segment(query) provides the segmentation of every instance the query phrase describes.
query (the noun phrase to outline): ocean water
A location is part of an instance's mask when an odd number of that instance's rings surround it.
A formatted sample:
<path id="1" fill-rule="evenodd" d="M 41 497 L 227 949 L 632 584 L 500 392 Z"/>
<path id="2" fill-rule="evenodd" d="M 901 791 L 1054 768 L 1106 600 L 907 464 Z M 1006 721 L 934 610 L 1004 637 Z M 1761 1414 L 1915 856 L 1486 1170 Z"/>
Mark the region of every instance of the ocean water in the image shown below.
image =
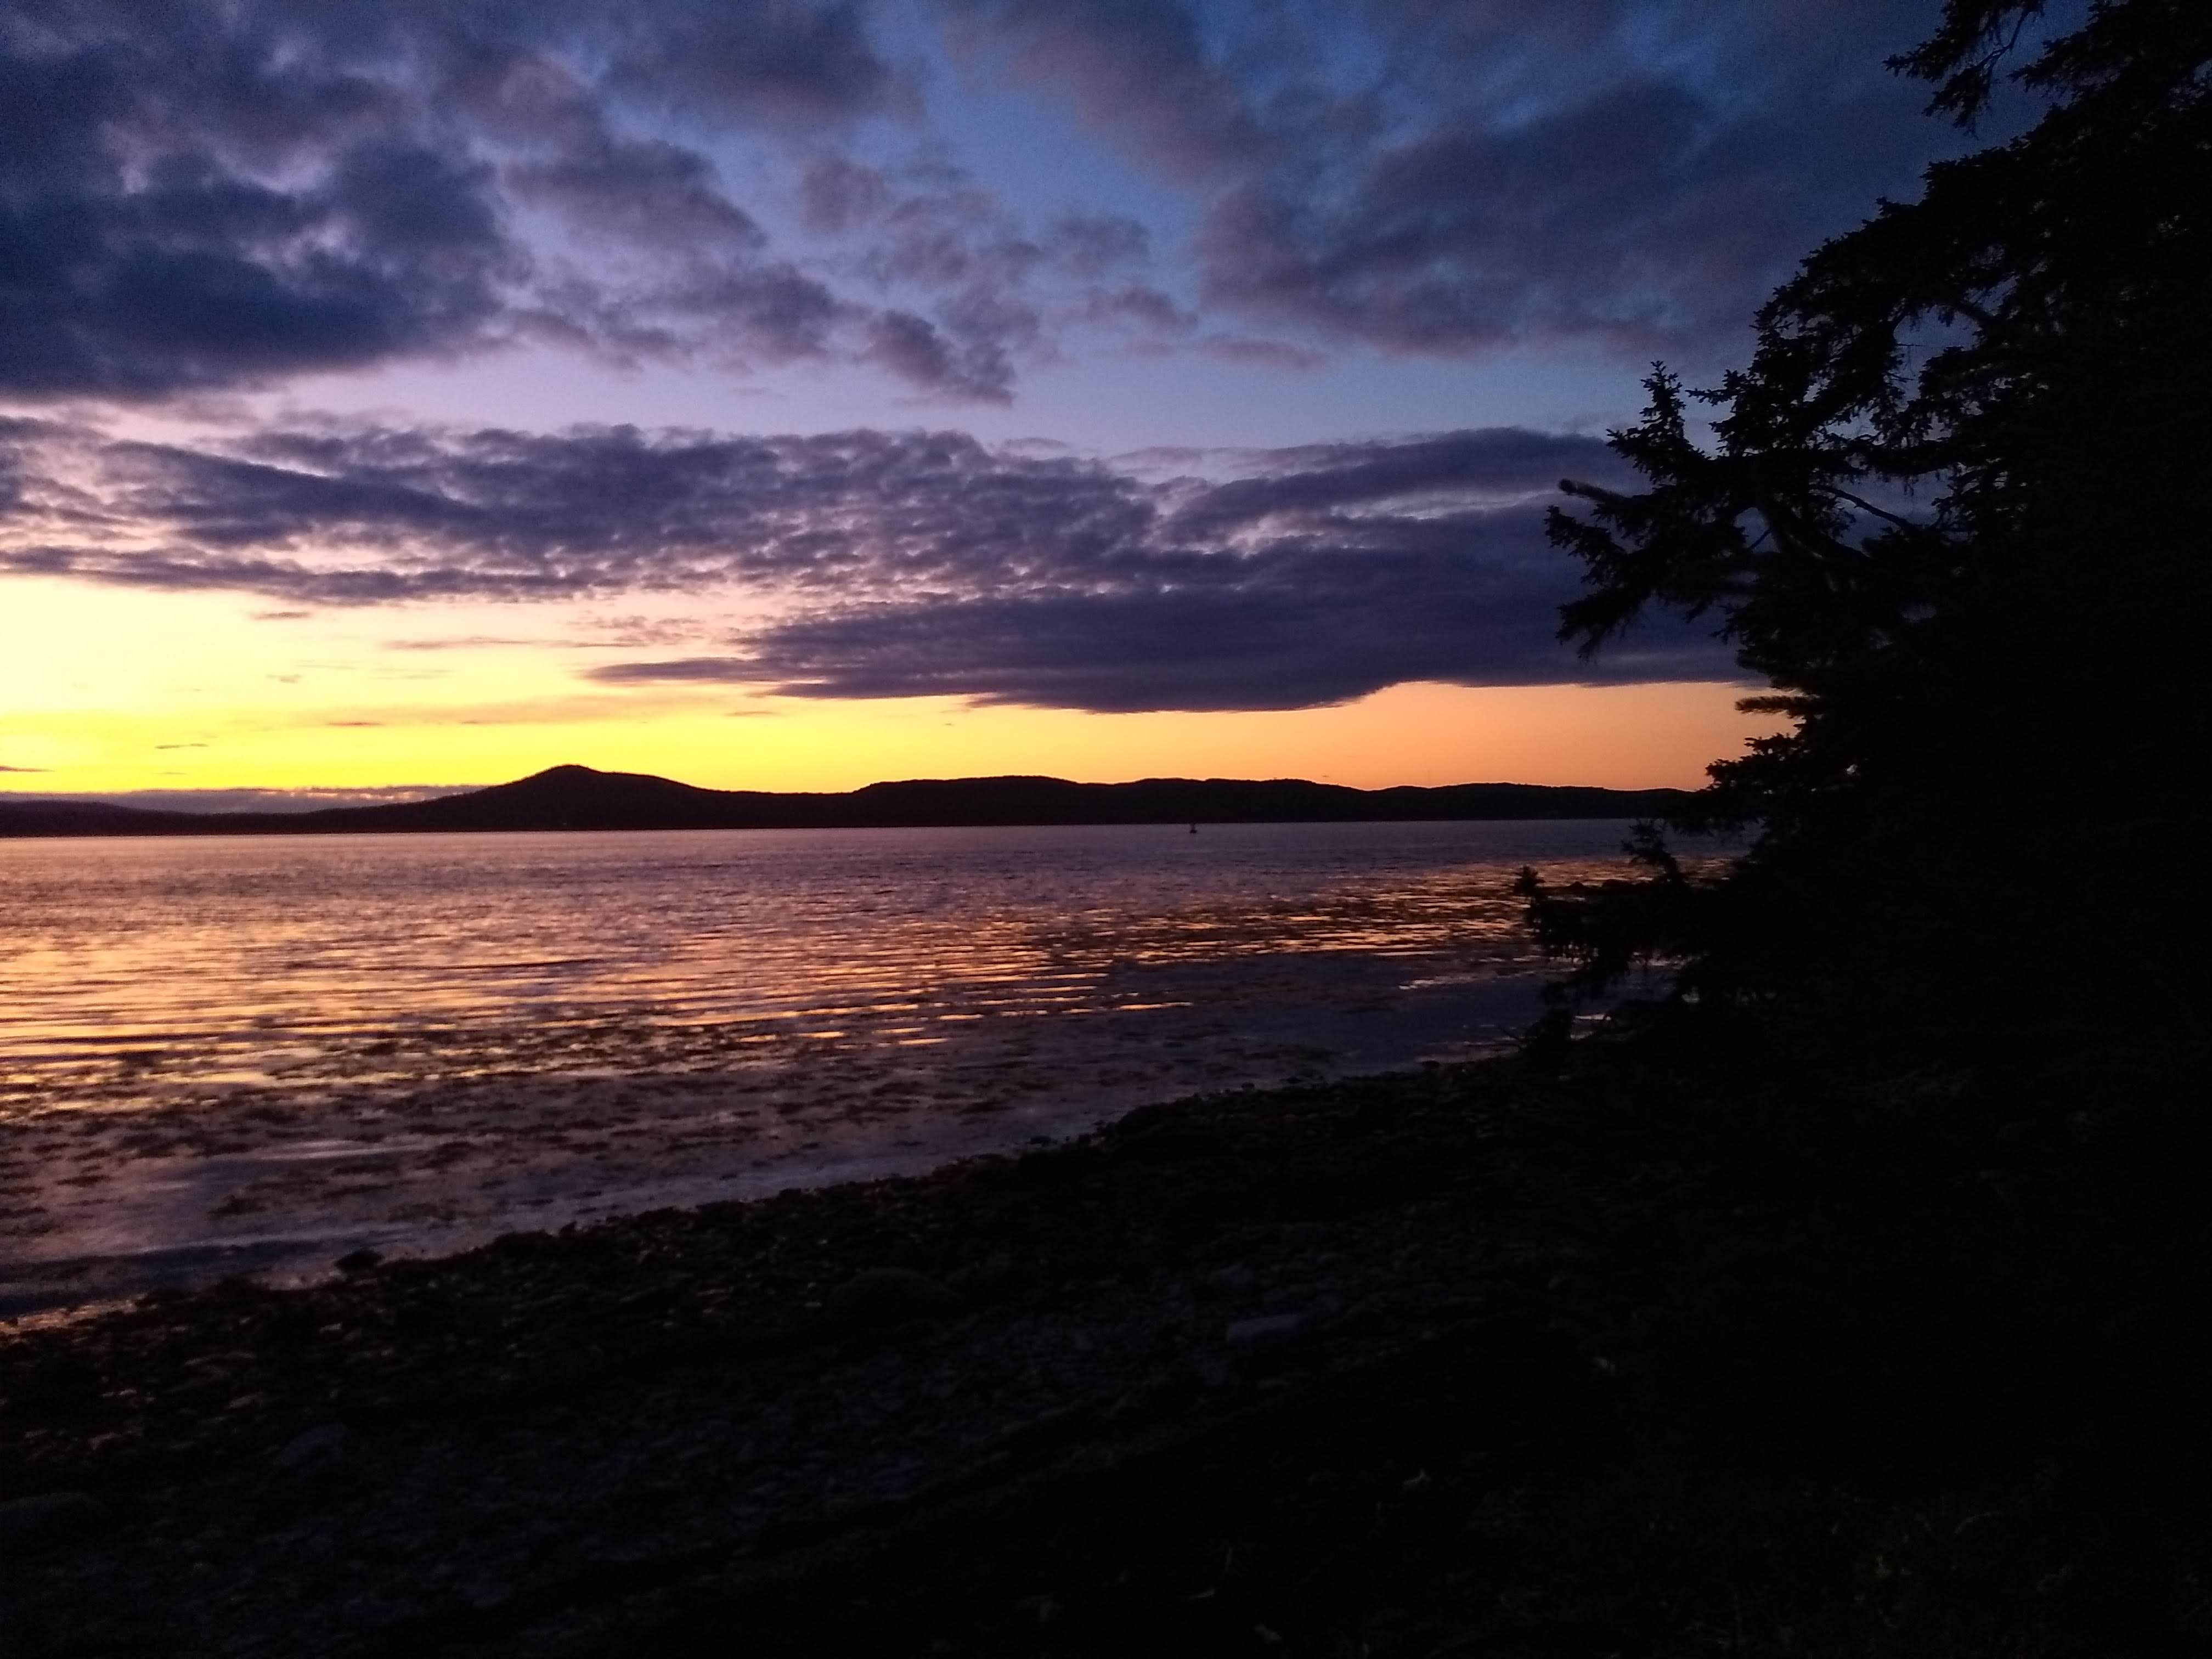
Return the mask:
<path id="1" fill-rule="evenodd" d="M 1499 1047 L 1537 1013 L 1540 976 L 1508 885 L 1524 863 L 1561 880 L 1618 872 L 1626 823 L 1585 822 L 1132 827 L 0 842 L 0 1314 L 243 1271 L 298 1274 L 363 1243 L 387 1250 L 449 1249 L 508 1230 L 927 1165 L 1072 1133 L 1150 1100 L 1472 1056 Z"/>

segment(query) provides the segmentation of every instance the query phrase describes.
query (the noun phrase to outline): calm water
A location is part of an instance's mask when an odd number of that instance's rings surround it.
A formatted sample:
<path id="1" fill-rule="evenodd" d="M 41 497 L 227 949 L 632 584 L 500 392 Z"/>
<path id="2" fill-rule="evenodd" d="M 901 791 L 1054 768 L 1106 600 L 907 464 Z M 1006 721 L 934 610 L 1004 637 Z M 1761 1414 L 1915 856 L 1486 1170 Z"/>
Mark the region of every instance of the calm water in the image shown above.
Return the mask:
<path id="1" fill-rule="evenodd" d="M 1495 1045 L 1534 1017 L 1536 973 L 1507 884 L 1525 862 L 1562 878 L 1615 872 L 1624 823 L 1582 822 L 854 831 L 0 842 L 0 1310 L 247 1267 L 295 1269 L 353 1243 L 434 1248 L 520 1226 L 898 1168 L 1075 1131 L 1147 1099 L 1467 1055 Z"/>

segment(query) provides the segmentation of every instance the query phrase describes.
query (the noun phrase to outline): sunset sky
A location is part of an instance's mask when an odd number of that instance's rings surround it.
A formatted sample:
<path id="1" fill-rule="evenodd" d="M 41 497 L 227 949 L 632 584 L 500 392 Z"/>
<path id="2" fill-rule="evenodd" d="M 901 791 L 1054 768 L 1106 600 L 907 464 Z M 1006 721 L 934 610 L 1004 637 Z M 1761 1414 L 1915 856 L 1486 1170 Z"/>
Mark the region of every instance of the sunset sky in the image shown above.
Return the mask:
<path id="1" fill-rule="evenodd" d="M 1366 786 L 1476 781 L 1686 785 L 1754 729 L 1725 647 L 1670 624 L 1585 664 L 1552 637 L 1577 573 L 1540 529 L 1559 478 L 1618 479 L 1601 434 L 1633 416 L 1653 358 L 1698 380 L 1746 356 L 1752 310 L 1801 256 L 1968 140 L 1919 114 L 1923 92 L 1881 66 L 1930 27 L 1932 3 L 1741 0 L 331 0 L 165 5 L 15 0 L 0 16 L 0 788 L 229 805 L 494 782 L 569 760 L 732 788 L 846 788 L 882 778 L 985 774 L 1299 775 Z"/>

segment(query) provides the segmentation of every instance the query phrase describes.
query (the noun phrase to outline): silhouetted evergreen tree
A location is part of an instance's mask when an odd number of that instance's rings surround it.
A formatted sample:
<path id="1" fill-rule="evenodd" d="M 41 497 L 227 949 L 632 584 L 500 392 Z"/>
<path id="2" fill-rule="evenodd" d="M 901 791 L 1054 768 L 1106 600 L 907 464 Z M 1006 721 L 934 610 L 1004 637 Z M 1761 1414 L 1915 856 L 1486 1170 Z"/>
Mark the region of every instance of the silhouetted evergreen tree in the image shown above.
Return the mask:
<path id="1" fill-rule="evenodd" d="M 1972 128 L 2004 76 L 2045 106 L 2021 136 L 1928 169 L 1923 192 L 1818 249 L 1760 312 L 1750 366 L 1699 392 L 1656 368 L 1644 420 L 1612 440 L 1648 486 L 1633 493 L 1567 483 L 1583 511 L 1553 513 L 1552 538 L 1583 562 L 1589 592 L 1564 610 L 1562 636 L 1595 652 L 1651 605 L 1711 617 L 1771 691 L 1749 705 L 1793 716 L 1793 728 L 1714 767 L 1698 823 L 1757 825 L 1752 849 L 1716 878 L 1680 869 L 1655 835 L 1642 848 L 1648 878 L 1561 893 L 1528 886 L 1540 937 L 1580 964 L 1571 987 L 1603 987 L 1641 954 L 1680 960 L 1675 1011 L 1752 1017 L 1807 1036 L 1904 1059 L 1998 1036 L 2112 1029 L 2161 987 L 2196 853 L 2191 798 L 2206 749 L 2202 656 L 2212 458 L 2212 6 L 2203 0 L 2094 0 L 2079 26 L 2023 54 L 2041 0 L 1949 0 L 1933 38 L 1891 66 L 1935 84 L 1931 111 Z M 1693 404 L 1713 407 L 1710 443 L 1692 433 Z"/>

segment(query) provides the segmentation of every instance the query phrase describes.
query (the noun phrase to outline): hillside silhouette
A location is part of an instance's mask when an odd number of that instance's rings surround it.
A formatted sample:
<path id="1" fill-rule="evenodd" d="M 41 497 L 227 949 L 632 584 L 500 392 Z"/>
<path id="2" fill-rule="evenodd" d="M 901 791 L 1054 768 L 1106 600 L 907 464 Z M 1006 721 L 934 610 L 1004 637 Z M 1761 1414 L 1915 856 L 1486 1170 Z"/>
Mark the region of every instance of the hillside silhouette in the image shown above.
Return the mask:
<path id="1" fill-rule="evenodd" d="M 798 793 L 705 789 L 660 777 L 563 764 L 509 783 L 423 801 L 289 813 L 218 813 L 155 811 L 99 804 L 36 800 L 0 803 L 0 836 L 36 836 L 848 828 L 1135 823 L 1650 818 L 1683 811 L 1687 792 L 1489 783 L 1364 790 L 1298 780 L 1152 779 L 1119 784 L 1079 783 L 1041 775 L 891 781 L 842 793 Z"/>

